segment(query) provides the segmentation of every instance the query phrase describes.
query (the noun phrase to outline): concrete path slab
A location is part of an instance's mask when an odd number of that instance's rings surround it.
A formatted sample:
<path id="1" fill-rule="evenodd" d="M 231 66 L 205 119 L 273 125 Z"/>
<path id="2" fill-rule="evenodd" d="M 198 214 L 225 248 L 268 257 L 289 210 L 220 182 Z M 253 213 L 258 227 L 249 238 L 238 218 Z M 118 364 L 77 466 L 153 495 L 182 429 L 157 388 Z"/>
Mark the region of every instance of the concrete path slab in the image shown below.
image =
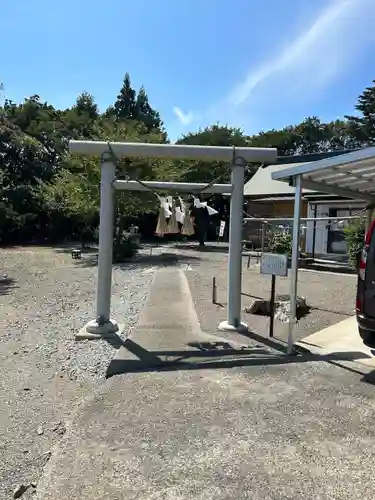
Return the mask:
<path id="1" fill-rule="evenodd" d="M 270 352 L 250 341 L 243 344 L 229 341 L 217 335 L 202 333 L 192 299 L 185 273 L 179 267 L 166 267 L 159 270 L 155 275 L 148 299 L 136 327 L 126 341 L 119 344 L 116 355 L 110 364 L 107 371 L 107 377 L 123 373 L 127 373 L 147 369 L 164 367 L 177 363 L 200 363 L 217 358 L 244 357 L 255 354 L 267 356 Z"/>
<path id="2" fill-rule="evenodd" d="M 329 354 L 339 354 L 345 358 L 345 353 L 348 359 L 342 359 L 337 363 L 343 363 L 346 367 L 350 361 L 353 365 L 353 368 L 364 374 L 368 374 L 375 370 L 375 349 L 369 347 L 364 344 L 358 332 L 356 317 L 351 317 L 306 337 L 295 344 L 305 349 L 314 354 L 324 355 Z"/>

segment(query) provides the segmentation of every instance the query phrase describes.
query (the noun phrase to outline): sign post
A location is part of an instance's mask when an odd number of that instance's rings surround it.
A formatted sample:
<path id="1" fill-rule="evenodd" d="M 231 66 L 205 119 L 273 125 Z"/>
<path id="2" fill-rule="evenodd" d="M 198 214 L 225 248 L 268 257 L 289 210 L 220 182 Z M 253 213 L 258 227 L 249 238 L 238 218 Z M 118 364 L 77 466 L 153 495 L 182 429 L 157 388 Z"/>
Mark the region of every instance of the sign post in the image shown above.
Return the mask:
<path id="1" fill-rule="evenodd" d="M 275 305 L 275 296 L 276 276 L 272 273 L 271 280 L 271 287 L 270 308 L 270 317 L 269 332 L 269 336 L 272 337 L 274 336 L 274 325 Z"/>
<path id="2" fill-rule="evenodd" d="M 282 276 L 286 277 L 288 273 L 288 256 L 283 254 L 262 253 L 261 257 L 260 266 L 260 273 L 266 275 L 271 275 L 271 284 L 270 307 L 270 313 L 269 336 L 272 337 L 274 336 L 274 326 L 275 304 L 275 296 L 276 280 L 276 276 Z"/>

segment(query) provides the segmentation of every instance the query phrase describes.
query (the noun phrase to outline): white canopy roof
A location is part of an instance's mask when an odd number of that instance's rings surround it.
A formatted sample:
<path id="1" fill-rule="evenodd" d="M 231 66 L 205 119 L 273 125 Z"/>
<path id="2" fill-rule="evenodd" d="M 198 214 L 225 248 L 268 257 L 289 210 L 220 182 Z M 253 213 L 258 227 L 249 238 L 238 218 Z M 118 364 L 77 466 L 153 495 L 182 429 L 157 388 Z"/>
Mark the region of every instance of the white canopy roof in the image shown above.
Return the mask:
<path id="1" fill-rule="evenodd" d="M 335 194 L 340 196 L 367 201 L 373 203 L 375 202 L 375 147 L 367 148 L 333 157 L 307 163 L 280 170 L 272 173 L 272 179 L 287 182 L 291 182 L 297 176 L 301 176 L 302 187 L 306 189 Z"/>

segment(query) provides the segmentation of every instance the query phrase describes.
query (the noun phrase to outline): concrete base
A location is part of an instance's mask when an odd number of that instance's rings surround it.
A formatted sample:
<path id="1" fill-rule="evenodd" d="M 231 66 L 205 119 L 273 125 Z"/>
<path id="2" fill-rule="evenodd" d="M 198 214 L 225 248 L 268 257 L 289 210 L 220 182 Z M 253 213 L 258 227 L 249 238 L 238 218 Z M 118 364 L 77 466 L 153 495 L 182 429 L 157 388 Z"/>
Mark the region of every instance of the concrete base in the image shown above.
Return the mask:
<path id="1" fill-rule="evenodd" d="M 228 323 L 228 321 L 224 321 L 219 324 L 218 329 L 222 331 L 244 333 L 248 332 L 248 325 L 245 323 L 240 323 L 237 327 Z"/>
<path id="2" fill-rule="evenodd" d="M 103 325 L 99 325 L 96 320 L 92 320 L 85 325 L 75 336 L 75 341 L 86 340 L 99 340 L 104 337 L 113 335 L 114 334 L 120 334 L 124 327 L 124 325 L 120 325 L 115 321 L 109 321 Z"/>
<path id="3" fill-rule="evenodd" d="M 320 355 L 332 355 L 335 359 L 335 364 L 345 367 L 349 367 L 365 375 L 371 374 L 375 376 L 375 349 L 365 345 L 359 335 L 356 316 L 351 317 L 306 337 L 300 341 L 296 342 L 296 346 L 315 354 Z"/>

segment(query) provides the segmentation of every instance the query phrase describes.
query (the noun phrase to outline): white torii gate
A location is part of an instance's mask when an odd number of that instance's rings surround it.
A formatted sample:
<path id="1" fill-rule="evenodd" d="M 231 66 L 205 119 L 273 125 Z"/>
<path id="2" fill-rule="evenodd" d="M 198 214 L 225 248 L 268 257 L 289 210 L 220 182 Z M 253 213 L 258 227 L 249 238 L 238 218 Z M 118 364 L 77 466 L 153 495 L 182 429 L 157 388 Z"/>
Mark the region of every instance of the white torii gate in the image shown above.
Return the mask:
<path id="1" fill-rule="evenodd" d="M 275 163 L 277 156 L 277 148 L 224 147 L 188 145 L 114 142 L 94 141 L 79 141 L 71 140 L 69 144 L 69 151 L 74 154 L 101 156 L 100 213 L 97 301 L 96 306 L 96 318 L 88 323 L 81 332 L 81 337 L 96 338 L 119 331 L 119 325 L 110 316 L 112 273 L 114 214 L 114 190 L 146 191 L 148 187 L 152 190 L 168 190 L 190 192 L 205 188 L 208 184 L 164 182 L 143 182 L 120 180 L 116 180 L 116 166 L 113 162 L 113 154 L 117 157 L 149 157 L 180 159 L 193 159 L 227 161 L 231 166 L 231 184 L 213 184 L 204 191 L 208 193 L 231 193 L 229 236 L 228 280 L 227 303 L 227 320 L 219 324 L 219 329 L 233 331 L 247 330 L 247 325 L 241 322 L 241 296 L 242 248 L 244 170 L 247 163 Z"/>

